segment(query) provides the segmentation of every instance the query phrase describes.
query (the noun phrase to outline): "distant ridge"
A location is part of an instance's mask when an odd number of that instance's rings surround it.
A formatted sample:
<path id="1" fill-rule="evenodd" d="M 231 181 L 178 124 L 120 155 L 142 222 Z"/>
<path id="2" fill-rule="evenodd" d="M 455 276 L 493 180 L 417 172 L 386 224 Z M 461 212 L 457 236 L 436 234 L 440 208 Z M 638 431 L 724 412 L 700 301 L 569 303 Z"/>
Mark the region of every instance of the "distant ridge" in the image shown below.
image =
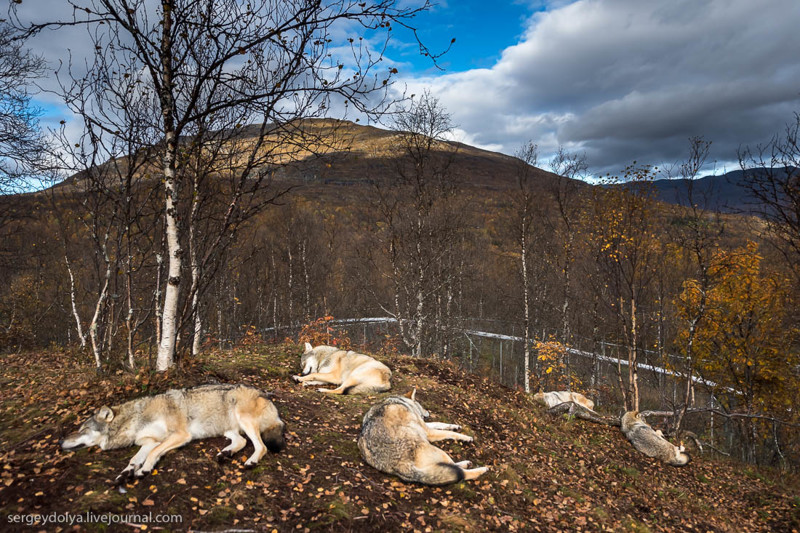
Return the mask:
<path id="1" fill-rule="evenodd" d="M 748 189 L 748 183 L 752 177 L 768 172 L 766 168 L 731 171 L 721 175 L 701 177 L 692 182 L 692 203 L 706 209 L 726 213 L 750 213 L 754 211 L 755 200 Z M 660 179 L 653 182 L 654 193 L 656 198 L 661 201 L 672 204 L 688 206 L 690 182 L 686 179 L 679 178 L 675 179 Z M 787 168 L 775 168 L 775 172 L 782 173 L 787 172 Z"/>

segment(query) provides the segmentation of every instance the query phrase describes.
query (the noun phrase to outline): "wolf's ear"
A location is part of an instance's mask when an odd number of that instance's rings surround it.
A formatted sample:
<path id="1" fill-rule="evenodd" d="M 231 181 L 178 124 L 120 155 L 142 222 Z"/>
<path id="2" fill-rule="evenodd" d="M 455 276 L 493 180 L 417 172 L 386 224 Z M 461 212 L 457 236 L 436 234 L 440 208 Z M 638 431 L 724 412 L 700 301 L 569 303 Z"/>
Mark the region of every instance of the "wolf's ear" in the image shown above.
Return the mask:
<path id="1" fill-rule="evenodd" d="M 112 409 L 106 406 L 103 406 L 97 411 L 96 416 L 97 419 L 102 421 L 109 422 L 114 418 L 114 413 Z"/>
<path id="2" fill-rule="evenodd" d="M 305 352 L 308 352 L 313 350 L 313 349 L 312 345 L 308 342 L 305 342 Z"/>
<path id="3" fill-rule="evenodd" d="M 416 388 L 415 388 L 412 390 L 405 394 L 405 396 L 413 401 L 415 401 Z"/>

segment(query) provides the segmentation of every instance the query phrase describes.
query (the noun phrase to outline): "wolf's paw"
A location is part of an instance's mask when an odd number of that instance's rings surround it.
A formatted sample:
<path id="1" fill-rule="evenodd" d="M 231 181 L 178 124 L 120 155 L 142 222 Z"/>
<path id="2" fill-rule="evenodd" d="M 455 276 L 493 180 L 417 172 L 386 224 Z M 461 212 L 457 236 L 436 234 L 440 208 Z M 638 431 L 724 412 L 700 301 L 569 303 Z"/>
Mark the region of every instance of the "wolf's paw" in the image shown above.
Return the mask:
<path id="1" fill-rule="evenodd" d="M 229 450 L 222 450 L 216 455 L 216 459 L 218 463 L 222 464 L 227 462 L 232 458 L 233 454 L 233 452 Z"/>
<path id="2" fill-rule="evenodd" d="M 145 477 L 149 475 L 150 474 L 152 470 L 148 470 L 140 469 L 135 471 L 134 476 L 135 478 L 140 479 Z"/>
<path id="3" fill-rule="evenodd" d="M 248 460 L 248 461 L 245 462 L 243 468 L 246 470 L 250 470 L 256 467 L 257 466 L 257 462 L 254 461 L 252 462 Z"/>
<path id="4" fill-rule="evenodd" d="M 465 461 L 461 461 L 454 464 L 459 467 L 465 469 L 465 468 L 469 468 L 472 464 L 472 462 L 468 460 L 463 460 Z"/>
<path id="5" fill-rule="evenodd" d="M 118 486 L 124 484 L 133 477 L 134 473 L 133 467 L 127 467 L 114 479 L 114 484 Z"/>
<path id="6" fill-rule="evenodd" d="M 465 435 L 461 440 L 465 442 L 472 442 L 474 441 L 474 437 Z"/>
<path id="7" fill-rule="evenodd" d="M 293 375 L 292 378 L 295 382 L 301 382 L 302 376 L 298 375 Z"/>

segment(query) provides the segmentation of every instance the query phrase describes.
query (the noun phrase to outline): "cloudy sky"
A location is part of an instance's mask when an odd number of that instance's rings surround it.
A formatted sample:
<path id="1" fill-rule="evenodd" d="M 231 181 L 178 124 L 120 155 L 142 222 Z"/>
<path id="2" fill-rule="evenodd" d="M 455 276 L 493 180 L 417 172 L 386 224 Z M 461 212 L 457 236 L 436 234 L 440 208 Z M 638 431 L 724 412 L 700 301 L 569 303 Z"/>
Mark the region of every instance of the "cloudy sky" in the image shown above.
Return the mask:
<path id="1" fill-rule="evenodd" d="M 616 173 L 634 161 L 662 166 L 678 161 L 685 153 L 689 137 L 699 135 L 713 142 L 712 154 L 717 172 L 735 169 L 736 150 L 741 146 L 762 143 L 781 131 L 800 109 L 800 47 L 797 43 L 797 29 L 800 24 L 800 0 L 620 0 L 534 1 L 439 0 L 436 8 L 414 20 L 425 43 L 435 50 L 446 47 L 452 37 L 457 41 L 440 63 L 442 70 L 433 67 L 403 33 L 388 51 L 389 59 L 400 67 L 399 87 L 407 87 L 410 94 L 429 89 L 451 113 L 460 141 L 511 154 L 528 139 L 538 143 L 544 160 L 561 144 L 571 151 L 585 153 L 593 174 Z M 53 58 L 65 51 L 63 41 L 40 41 L 41 52 Z M 42 96 L 50 121 L 60 118 L 56 104 Z M 62 7 L 64 0 L 35 0 L 37 9 Z"/>
<path id="2" fill-rule="evenodd" d="M 574 151 L 584 152 L 595 174 L 615 173 L 633 161 L 662 165 L 677 161 L 685 153 L 689 136 L 700 135 L 713 142 L 712 158 L 717 160 L 718 171 L 734 169 L 738 146 L 765 142 L 784 127 L 800 109 L 800 48 L 797 43 L 800 3 L 796 0 L 586 0 L 571 2 L 492 2 L 489 10 L 481 0 L 451 0 L 435 10 L 432 17 L 439 25 L 439 39 L 457 38 L 452 53 L 444 58 L 445 72 L 433 72 L 420 61 L 408 62 L 412 72 L 405 80 L 415 91 L 428 86 L 451 112 L 466 142 L 512 154 L 527 138 L 537 142 L 545 156 L 561 144 Z"/>

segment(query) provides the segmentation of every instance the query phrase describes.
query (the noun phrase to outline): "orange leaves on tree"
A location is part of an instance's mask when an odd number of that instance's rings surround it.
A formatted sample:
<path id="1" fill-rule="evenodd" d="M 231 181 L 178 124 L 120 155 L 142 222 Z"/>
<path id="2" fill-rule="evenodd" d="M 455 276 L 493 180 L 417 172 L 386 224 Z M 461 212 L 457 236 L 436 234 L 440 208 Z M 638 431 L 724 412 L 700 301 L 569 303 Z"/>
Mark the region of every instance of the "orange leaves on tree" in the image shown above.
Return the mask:
<path id="1" fill-rule="evenodd" d="M 351 346 L 351 342 L 347 335 L 336 330 L 333 326 L 333 316 L 324 316 L 306 324 L 302 328 L 298 336 L 298 342 L 303 343 L 308 342 L 313 346 L 324 345 L 335 346 L 348 350 Z"/>

